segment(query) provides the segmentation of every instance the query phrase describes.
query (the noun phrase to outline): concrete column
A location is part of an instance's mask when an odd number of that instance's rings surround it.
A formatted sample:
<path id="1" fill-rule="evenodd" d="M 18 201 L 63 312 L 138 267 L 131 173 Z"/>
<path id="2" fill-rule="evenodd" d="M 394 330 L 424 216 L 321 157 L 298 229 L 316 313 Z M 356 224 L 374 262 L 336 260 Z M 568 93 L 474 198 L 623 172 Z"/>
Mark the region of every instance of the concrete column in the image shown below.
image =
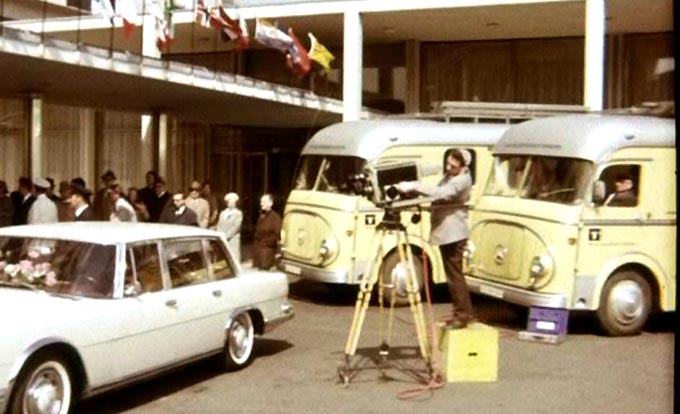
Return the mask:
<path id="1" fill-rule="evenodd" d="M 414 40 L 407 40 L 405 46 L 406 87 L 405 112 L 409 113 L 420 112 L 420 41 Z"/>
<path id="2" fill-rule="evenodd" d="M 360 119 L 362 104 L 362 99 L 363 39 L 362 19 L 359 11 L 349 11 L 344 13 L 344 33 L 343 56 L 343 102 L 344 106 L 343 115 L 343 121 L 348 121 Z"/>
<path id="3" fill-rule="evenodd" d="M 43 159 L 42 155 L 43 135 L 42 121 L 43 99 L 39 96 L 30 96 L 29 128 L 29 161 L 30 177 L 35 178 L 42 177 L 43 173 L 42 164 Z"/>
<path id="4" fill-rule="evenodd" d="M 156 118 L 158 135 L 157 142 L 158 140 L 158 174 L 166 178 L 167 182 L 167 175 L 168 171 L 167 166 L 168 133 L 168 118 L 166 114 L 158 113 L 160 114 L 154 114 L 154 118 Z"/>
<path id="5" fill-rule="evenodd" d="M 97 123 L 96 110 L 87 108 L 80 109 L 80 128 L 78 142 L 80 153 L 79 163 L 78 167 L 79 175 L 85 179 L 87 184 L 92 188 L 96 188 L 98 180 L 96 168 L 96 163 Z"/>
<path id="6" fill-rule="evenodd" d="M 599 111 L 603 109 L 604 89 L 604 52 L 606 23 L 605 18 L 605 0 L 586 0 L 586 22 L 584 72 L 584 105 L 594 111 Z"/>
<path id="7" fill-rule="evenodd" d="M 157 170 L 156 161 L 156 145 L 154 119 L 153 115 L 142 115 L 141 118 L 141 165 L 144 172 L 151 170 Z"/>

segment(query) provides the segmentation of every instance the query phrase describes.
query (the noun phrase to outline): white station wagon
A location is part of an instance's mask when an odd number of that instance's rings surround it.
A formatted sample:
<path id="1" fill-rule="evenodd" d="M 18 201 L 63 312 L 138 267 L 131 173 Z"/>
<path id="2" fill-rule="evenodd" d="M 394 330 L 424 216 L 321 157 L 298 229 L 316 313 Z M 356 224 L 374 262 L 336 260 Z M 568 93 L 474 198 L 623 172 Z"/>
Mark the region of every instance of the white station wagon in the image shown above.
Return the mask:
<path id="1" fill-rule="evenodd" d="M 242 271 L 230 254 L 220 233 L 194 227 L 157 224 L 100 222 L 19 226 L 0 229 L 0 393 L 0 413 L 19 414 L 67 414 L 75 401 L 143 379 L 200 358 L 219 355 L 226 368 L 233 370 L 245 367 L 252 359 L 255 334 L 261 334 L 293 316 L 286 276 L 280 273 Z"/>

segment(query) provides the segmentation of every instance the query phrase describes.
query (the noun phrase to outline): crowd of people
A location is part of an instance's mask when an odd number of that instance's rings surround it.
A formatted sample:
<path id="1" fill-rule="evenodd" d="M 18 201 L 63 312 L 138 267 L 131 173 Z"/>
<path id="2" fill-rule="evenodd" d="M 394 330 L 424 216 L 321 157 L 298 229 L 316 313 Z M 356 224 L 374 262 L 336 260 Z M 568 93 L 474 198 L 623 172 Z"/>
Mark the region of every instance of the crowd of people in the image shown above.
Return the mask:
<path id="1" fill-rule="evenodd" d="M 193 181 L 187 193 L 180 192 L 173 194 L 167 191 L 165 180 L 154 171 L 146 172 L 146 184 L 143 188 L 129 187 L 127 193 L 118 182 L 115 173 L 110 170 L 101 175 L 102 185 L 96 192 L 90 190 L 83 179 L 79 177 L 59 183 L 58 193 L 52 178 L 37 178 L 32 180 L 21 176 L 16 190 L 10 193 L 7 184 L 0 180 L 0 226 L 47 223 L 67 221 L 93 221 L 146 222 L 190 225 L 214 229 L 223 232 L 236 261 L 241 261 L 240 234 L 244 215 L 237 207 L 239 196 L 232 192 L 225 195 L 226 208 L 220 213 L 217 200 L 208 182 Z M 253 265 L 257 268 L 267 270 L 273 267 L 275 255 L 278 247 L 281 219 L 277 212 L 272 210 L 273 198 L 270 194 L 263 194 L 260 204 L 261 209 L 254 235 Z"/>

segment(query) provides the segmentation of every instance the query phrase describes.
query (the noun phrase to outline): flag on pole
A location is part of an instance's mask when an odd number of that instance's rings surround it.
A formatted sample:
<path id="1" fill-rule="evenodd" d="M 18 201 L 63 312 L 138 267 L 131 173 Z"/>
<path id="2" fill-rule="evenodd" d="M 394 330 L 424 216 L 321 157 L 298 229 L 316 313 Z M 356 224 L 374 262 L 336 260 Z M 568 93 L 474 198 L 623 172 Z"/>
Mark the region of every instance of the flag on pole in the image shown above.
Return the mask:
<path id="1" fill-rule="evenodd" d="M 256 22 L 255 39 L 260 43 L 264 45 L 278 50 L 284 53 L 288 53 L 288 52 L 294 43 L 293 39 L 287 34 L 276 27 L 264 19 L 257 19 Z"/>
<path id="2" fill-rule="evenodd" d="M 293 71 L 299 75 L 305 75 L 311 70 L 311 61 L 306 49 L 299 39 L 295 34 L 293 29 L 289 27 L 288 33 L 293 41 L 293 43 L 289 49 L 287 55 L 287 61 L 288 65 Z"/>
<path id="3" fill-rule="evenodd" d="M 113 26 L 114 22 L 113 21 L 115 14 L 113 7 L 110 0 L 92 0 L 91 7 L 94 14 L 97 14 L 104 18 L 108 19 Z"/>
<path id="4" fill-rule="evenodd" d="M 155 17 L 155 24 L 157 40 L 157 47 L 161 50 L 166 50 L 173 37 L 174 27 L 172 23 L 172 14 L 175 7 L 174 2 L 170 0 L 169 6 L 165 3 L 169 0 L 147 0 L 148 9 L 150 14 Z"/>
<path id="5" fill-rule="evenodd" d="M 318 42 L 314 35 L 310 32 L 308 34 L 311 43 L 308 55 L 310 59 L 311 59 L 320 64 L 324 68 L 327 73 L 330 72 L 330 64 L 335 58 L 333 54 L 331 54 L 325 46 Z"/>
<path id="6" fill-rule="evenodd" d="M 118 14 L 122 17 L 123 21 L 123 25 L 125 37 L 128 38 L 131 36 L 135 29 L 139 24 L 138 17 L 137 8 L 134 0 L 116 0 L 116 7 Z"/>
<path id="7" fill-rule="evenodd" d="M 197 23 L 204 27 L 211 27 L 210 20 L 210 13 L 209 9 L 205 5 L 204 0 L 199 0 L 196 9 L 196 19 Z"/>
<path id="8" fill-rule="evenodd" d="M 218 8 L 219 16 L 225 24 L 223 31 L 231 40 L 237 40 L 239 50 L 244 50 L 249 46 L 250 40 L 245 22 L 245 20 L 241 17 L 238 21 L 231 18 L 224 7 L 220 6 Z"/>

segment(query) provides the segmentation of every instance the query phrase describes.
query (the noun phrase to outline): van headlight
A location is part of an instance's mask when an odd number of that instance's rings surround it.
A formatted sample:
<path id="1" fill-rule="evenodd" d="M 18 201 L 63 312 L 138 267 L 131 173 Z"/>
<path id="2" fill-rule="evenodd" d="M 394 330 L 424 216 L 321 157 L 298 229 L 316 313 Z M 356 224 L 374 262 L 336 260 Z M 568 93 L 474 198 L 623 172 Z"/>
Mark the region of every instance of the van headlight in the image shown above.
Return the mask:
<path id="1" fill-rule="evenodd" d="M 463 253 L 464 264 L 470 269 L 470 268 L 474 267 L 476 248 L 475 244 L 470 240 L 468 240 L 466 244 L 466 246 Z"/>
<path id="2" fill-rule="evenodd" d="M 321 259 L 322 263 L 326 262 L 330 260 L 336 256 L 338 252 L 338 244 L 336 238 L 331 236 L 322 240 L 319 252 Z"/>
<path id="3" fill-rule="evenodd" d="M 554 267 L 554 263 L 551 257 L 546 255 L 533 257 L 529 270 L 530 274 L 529 280 L 531 289 L 537 289 L 546 285 L 552 275 Z"/>

